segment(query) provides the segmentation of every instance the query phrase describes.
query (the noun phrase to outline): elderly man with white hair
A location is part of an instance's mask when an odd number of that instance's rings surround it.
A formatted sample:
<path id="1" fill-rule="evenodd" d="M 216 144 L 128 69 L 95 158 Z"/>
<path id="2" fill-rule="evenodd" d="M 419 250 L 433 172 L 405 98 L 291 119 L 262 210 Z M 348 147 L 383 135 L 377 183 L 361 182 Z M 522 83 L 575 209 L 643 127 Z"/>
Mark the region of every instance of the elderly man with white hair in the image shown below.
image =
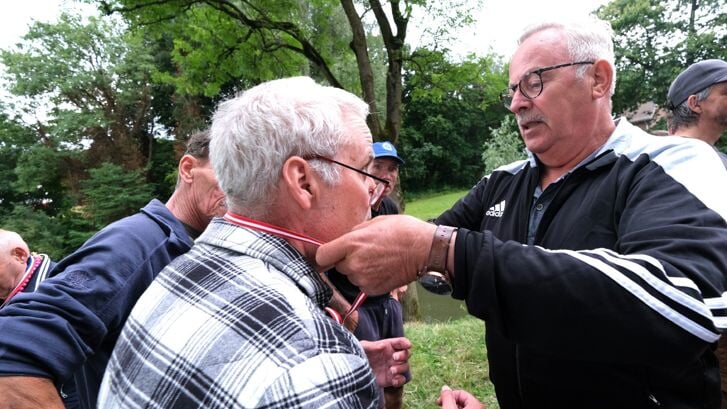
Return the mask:
<path id="1" fill-rule="evenodd" d="M 318 246 L 345 233 L 370 217 L 370 202 L 384 191 L 365 170 L 373 158 L 371 134 L 366 125 L 367 105 L 354 95 L 336 88 L 320 86 L 307 77 L 297 77 L 263 83 L 222 104 L 212 119 L 210 157 L 218 180 L 227 197 L 229 213 L 214 220 L 189 252 L 165 268 L 135 306 L 116 347 L 102 385 L 99 408 L 151 407 L 257 408 L 378 408 L 382 403 L 378 387 L 402 384 L 411 344 L 404 337 L 366 345 L 367 353 L 345 327 L 324 312 L 332 293 L 322 279 L 314 259 Z"/>

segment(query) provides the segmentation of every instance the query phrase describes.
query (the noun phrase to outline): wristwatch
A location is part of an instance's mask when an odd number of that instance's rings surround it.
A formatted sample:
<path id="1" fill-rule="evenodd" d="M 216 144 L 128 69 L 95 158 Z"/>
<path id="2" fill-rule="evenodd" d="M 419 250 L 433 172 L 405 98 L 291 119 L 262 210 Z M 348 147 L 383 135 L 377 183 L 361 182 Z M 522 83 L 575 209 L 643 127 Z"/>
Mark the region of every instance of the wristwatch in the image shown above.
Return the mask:
<path id="1" fill-rule="evenodd" d="M 453 233 L 458 229 L 454 227 L 439 225 L 435 230 L 429 257 L 425 268 L 418 273 L 418 279 L 421 285 L 427 290 L 433 293 L 441 295 L 447 295 L 452 293 L 451 277 L 447 267 L 447 259 L 450 243 Z"/>

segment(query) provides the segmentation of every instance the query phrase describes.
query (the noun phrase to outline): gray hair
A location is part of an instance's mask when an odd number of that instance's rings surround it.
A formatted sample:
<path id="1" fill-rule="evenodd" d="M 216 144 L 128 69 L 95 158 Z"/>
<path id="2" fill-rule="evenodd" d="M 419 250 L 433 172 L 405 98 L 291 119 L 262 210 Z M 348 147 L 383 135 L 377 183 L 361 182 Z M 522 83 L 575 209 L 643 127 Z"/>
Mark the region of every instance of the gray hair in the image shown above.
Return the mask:
<path id="1" fill-rule="evenodd" d="M 612 82 L 610 88 L 610 95 L 614 95 L 616 83 L 615 56 L 613 42 L 613 31 L 609 23 L 590 15 L 585 21 L 567 22 L 546 22 L 530 26 L 525 31 L 518 40 L 519 45 L 534 34 L 548 30 L 562 31 L 566 37 L 569 56 L 574 61 L 586 61 L 602 59 L 608 62 L 613 72 Z M 588 66 L 579 66 L 575 74 L 582 79 Z"/>
<path id="2" fill-rule="evenodd" d="M 187 141 L 184 154 L 191 156 L 202 161 L 206 161 L 209 160 L 209 147 L 210 139 L 209 130 L 201 130 L 193 133 Z M 175 189 L 181 186 L 181 177 L 178 173 Z"/>
<path id="3" fill-rule="evenodd" d="M 680 128 L 690 127 L 698 121 L 699 115 L 690 108 L 687 99 L 671 111 L 672 114 L 668 120 L 669 123 L 668 128 L 672 133 L 676 132 Z M 698 103 L 703 101 L 708 98 L 713 86 L 710 86 L 695 94 L 694 94 Z"/>
<path id="4" fill-rule="evenodd" d="M 309 159 L 318 156 L 333 157 L 341 147 L 348 143 L 344 130 L 346 116 L 361 117 L 364 121 L 368 113 L 368 105 L 355 95 L 337 88 L 319 85 L 307 77 L 296 77 L 266 82 L 250 89 L 236 97 L 221 103 L 214 115 L 211 128 L 210 159 L 221 188 L 227 196 L 228 203 L 233 210 L 244 212 L 247 217 L 264 217 L 272 203 L 284 162 L 293 155 Z M 310 161 L 311 167 L 320 174 L 325 183 L 334 184 L 339 181 L 339 169 L 324 161 Z"/>

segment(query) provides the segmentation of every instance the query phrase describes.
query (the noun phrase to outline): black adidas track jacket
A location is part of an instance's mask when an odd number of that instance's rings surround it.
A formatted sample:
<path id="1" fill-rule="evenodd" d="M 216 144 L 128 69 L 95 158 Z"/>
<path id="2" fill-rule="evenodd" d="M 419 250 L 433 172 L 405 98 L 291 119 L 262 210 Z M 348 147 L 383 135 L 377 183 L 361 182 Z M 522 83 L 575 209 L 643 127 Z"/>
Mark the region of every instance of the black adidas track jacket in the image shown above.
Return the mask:
<path id="1" fill-rule="evenodd" d="M 594 159 L 582 164 L 551 188 L 558 189 L 537 230 L 533 247 L 525 245 L 530 207 L 539 176 L 535 158 L 502 167 L 480 181 L 466 196 L 438 218 L 436 223 L 461 227 L 455 244 L 454 298 L 465 299 L 469 313 L 486 321 L 486 339 L 491 376 L 502 409 L 525 408 L 718 408 L 720 403 L 718 366 L 712 348 L 727 324 L 727 173 L 716 153 L 705 143 L 684 138 L 650 136 L 621 118 L 613 134 Z"/>

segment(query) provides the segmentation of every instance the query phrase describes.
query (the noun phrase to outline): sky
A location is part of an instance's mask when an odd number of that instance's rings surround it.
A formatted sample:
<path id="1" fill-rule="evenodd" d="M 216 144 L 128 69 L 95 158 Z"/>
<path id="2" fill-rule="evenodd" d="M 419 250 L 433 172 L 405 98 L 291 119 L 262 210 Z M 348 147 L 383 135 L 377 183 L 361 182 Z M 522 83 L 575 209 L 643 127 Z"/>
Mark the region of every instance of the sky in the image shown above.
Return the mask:
<path id="1" fill-rule="evenodd" d="M 519 35 L 529 25 L 549 19 L 576 19 L 586 16 L 601 5 L 608 3 L 607 0 L 484 0 L 484 7 L 473 15 L 477 20 L 475 26 L 468 30 L 460 37 L 467 51 L 483 55 L 489 47 L 495 52 L 508 58 L 514 53 Z"/>

